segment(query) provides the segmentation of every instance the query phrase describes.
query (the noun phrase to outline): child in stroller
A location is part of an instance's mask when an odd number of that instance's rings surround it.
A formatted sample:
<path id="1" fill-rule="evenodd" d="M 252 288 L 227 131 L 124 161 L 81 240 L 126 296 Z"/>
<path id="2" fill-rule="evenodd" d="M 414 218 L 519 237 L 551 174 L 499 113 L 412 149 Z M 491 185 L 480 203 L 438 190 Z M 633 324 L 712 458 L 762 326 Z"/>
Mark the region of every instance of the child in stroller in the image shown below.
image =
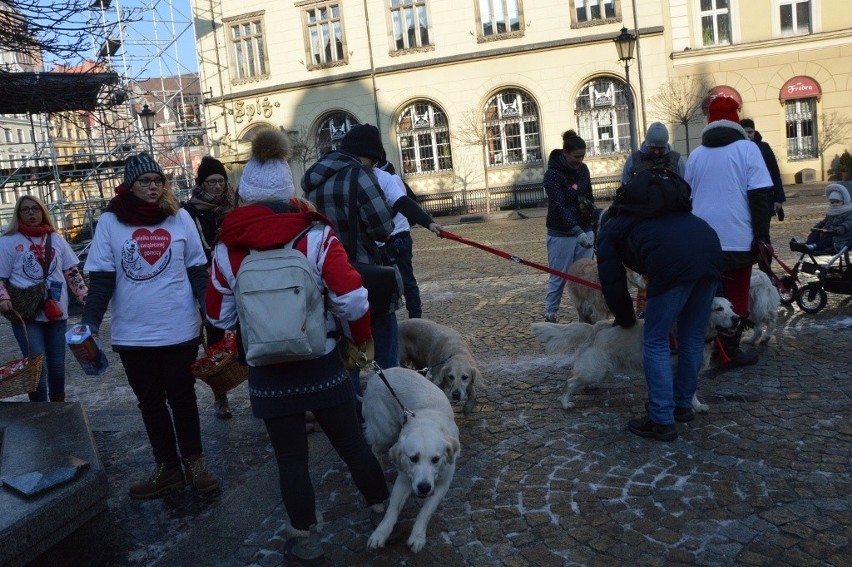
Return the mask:
<path id="1" fill-rule="evenodd" d="M 829 203 L 825 218 L 814 226 L 806 242 L 802 243 L 793 238 L 790 243 L 791 250 L 805 253 L 826 254 L 833 255 L 839 252 L 846 246 L 852 245 L 852 200 L 846 187 L 840 184 L 829 184 L 824 191 Z"/>

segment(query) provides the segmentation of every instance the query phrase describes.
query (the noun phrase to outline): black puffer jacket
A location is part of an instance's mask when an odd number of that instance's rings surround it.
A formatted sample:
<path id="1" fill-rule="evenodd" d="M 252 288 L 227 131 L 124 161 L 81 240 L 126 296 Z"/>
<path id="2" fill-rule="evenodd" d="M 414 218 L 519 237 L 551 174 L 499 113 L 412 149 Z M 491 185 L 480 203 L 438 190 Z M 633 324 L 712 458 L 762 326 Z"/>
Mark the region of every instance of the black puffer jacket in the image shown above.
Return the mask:
<path id="1" fill-rule="evenodd" d="M 589 168 L 583 163 L 576 169 L 570 168 L 561 150 L 553 150 L 549 155 L 548 168 L 544 176 L 543 185 L 549 201 L 546 225 L 550 236 L 577 236 L 583 232 L 592 231 L 594 219 L 594 203 Z"/>

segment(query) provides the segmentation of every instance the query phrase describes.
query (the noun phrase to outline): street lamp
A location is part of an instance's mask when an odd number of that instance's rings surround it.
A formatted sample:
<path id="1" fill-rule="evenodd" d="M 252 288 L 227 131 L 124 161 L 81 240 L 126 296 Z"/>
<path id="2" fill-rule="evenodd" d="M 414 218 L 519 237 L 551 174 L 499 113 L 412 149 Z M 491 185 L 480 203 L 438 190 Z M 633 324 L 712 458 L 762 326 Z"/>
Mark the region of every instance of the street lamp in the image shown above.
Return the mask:
<path id="1" fill-rule="evenodd" d="M 138 114 L 141 122 L 142 130 L 146 133 L 148 142 L 149 152 L 153 158 L 153 154 L 154 156 L 152 135 L 156 127 L 156 112 L 152 111 L 147 104 L 143 104 L 143 108 Z"/>
<path id="2" fill-rule="evenodd" d="M 630 136 L 630 142 L 631 152 L 636 152 L 634 108 L 633 99 L 630 83 L 629 67 L 630 63 L 633 59 L 633 54 L 636 43 L 636 35 L 628 33 L 627 28 L 623 27 L 619 35 L 613 39 L 617 50 L 619 61 L 623 62 L 625 70 L 628 111 L 628 117 Z"/>

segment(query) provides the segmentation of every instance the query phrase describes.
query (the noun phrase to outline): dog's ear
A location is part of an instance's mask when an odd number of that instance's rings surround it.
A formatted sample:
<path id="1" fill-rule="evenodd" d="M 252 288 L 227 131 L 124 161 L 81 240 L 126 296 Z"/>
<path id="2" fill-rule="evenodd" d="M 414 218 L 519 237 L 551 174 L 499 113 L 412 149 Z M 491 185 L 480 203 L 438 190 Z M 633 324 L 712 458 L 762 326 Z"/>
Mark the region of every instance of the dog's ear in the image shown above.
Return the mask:
<path id="1" fill-rule="evenodd" d="M 399 467 L 400 449 L 398 443 L 395 443 L 388 451 L 388 455 L 392 463 Z"/>
<path id="2" fill-rule="evenodd" d="M 472 367 L 472 378 L 470 382 L 471 389 L 475 385 L 479 385 L 479 386 L 483 385 L 483 377 L 481 373 L 477 367 Z"/>
<path id="3" fill-rule="evenodd" d="M 446 445 L 446 449 L 447 461 L 450 463 L 454 463 L 460 451 L 460 443 L 458 439 L 454 437 L 445 436 Z"/>
<path id="4" fill-rule="evenodd" d="M 446 367 L 443 363 L 438 365 L 434 366 L 430 369 L 429 377 L 432 383 L 436 385 L 442 389 L 446 381 Z"/>

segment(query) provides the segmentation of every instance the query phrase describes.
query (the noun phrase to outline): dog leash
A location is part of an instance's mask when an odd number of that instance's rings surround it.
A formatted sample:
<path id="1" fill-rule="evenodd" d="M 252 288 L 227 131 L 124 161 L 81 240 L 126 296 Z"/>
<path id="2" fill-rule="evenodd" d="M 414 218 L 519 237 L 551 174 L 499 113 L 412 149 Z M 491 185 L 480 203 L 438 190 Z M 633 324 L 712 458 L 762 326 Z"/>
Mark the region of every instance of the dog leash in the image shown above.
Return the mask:
<path id="1" fill-rule="evenodd" d="M 525 265 L 578 284 L 597 290 L 602 290 L 600 285 L 549 267 L 508 253 L 504 251 L 470 240 L 445 230 L 441 230 L 438 234 L 439 237 L 456 241 L 466 245 L 480 249 L 513 262 Z"/>
<path id="2" fill-rule="evenodd" d="M 407 423 L 409 417 L 412 418 L 416 417 L 415 413 L 406 407 L 401 401 L 389 383 L 382 369 L 376 361 L 373 360 L 363 367 L 359 362 L 358 366 L 362 368 L 368 366 L 378 375 L 390 392 L 393 397 L 401 408 L 403 415 L 403 424 Z"/>

